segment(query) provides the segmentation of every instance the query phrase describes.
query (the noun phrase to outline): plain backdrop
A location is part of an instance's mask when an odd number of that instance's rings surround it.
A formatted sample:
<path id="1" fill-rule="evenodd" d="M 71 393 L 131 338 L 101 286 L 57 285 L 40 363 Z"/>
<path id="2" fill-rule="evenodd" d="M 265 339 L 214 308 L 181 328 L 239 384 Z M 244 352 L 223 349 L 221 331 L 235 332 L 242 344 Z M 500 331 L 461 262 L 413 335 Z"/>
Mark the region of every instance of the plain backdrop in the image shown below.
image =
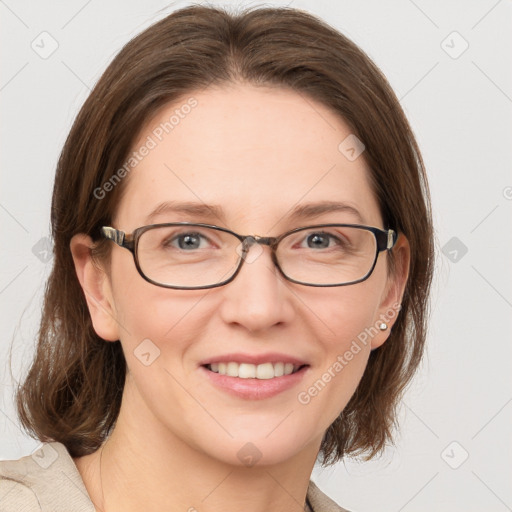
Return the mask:
<path id="1" fill-rule="evenodd" d="M 430 178 L 437 242 L 437 274 L 433 289 L 430 327 L 426 360 L 405 397 L 400 413 L 401 429 L 395 444 L 380 459 L 368 462 L 348 460 L 326 470 L 315 469 L 313 477 L 322 490 L 352 512 L 449 511 L 512 511 L 512 454 L 510 434 L 512 415 L 511 311 L 512 307 L 511 232 L 512 186 L 511 163 L 512 127 L 512 4 L 509 0 L 455 1 L 293 1 L 288 3 L 277 1 L 257 5 L 289 5 L 315 13 L 360 45 L 388 77 L 409 119 L 422 150 Z M 0 267 L 1 334 L 0 345 L 0 459 L 14 459 L 31 453 L 41 444 L 21 432 L 13 405 L 13 381 L 24 373 L 33 353 L 45 280 L 52 263 L 48 237 L 51 190 L 57 158 L 76 113 L 111 59 L 132 36 L 187 2 L 71 0 L 47 2 L 0 0 L 2 64 L 0 79 L 1 122 Z M 210 2 L 216 5 L 255 5 L 247 2 Z M 13 343 L 12 378 L 7 355 Z"/>

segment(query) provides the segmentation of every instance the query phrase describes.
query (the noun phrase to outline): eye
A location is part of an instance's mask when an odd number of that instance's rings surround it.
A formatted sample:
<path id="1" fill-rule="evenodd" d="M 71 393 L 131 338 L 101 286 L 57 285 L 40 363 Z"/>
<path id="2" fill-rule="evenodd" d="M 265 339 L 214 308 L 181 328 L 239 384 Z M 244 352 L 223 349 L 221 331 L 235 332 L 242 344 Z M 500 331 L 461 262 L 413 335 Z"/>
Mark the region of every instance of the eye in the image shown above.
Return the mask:
<path id="1" fill-rule="evenodd" d="M 324 232 L 317 232 L 309 234 L 304 240 L 303 243 L 305 242 L 307 248 L 322 249 L 331 247 L 340 243 L 340 240 L 332 235 Z M 302 244 L 301 247 L 305 247 Z"/>
<path id="2" fill-rule="evenodd" d="M 316 233 L 308 236 L 306 239 L 308 247 L 312 248 L 325 248 L 329 246 L 330 240 L 330 236 L 323 233 Z"/>
<path id="3" fill-rule="evenodd" d="M 176 247 L 183 250 L 192 250 L 206 248 L 208 245 L 208 239 L 203 235 L 199 233 L 195 232 L 191 232 L 187 233 L 182 233 L 174 237 L 170 238 L 165 241 L 165 246 L 169 246 Z"/>

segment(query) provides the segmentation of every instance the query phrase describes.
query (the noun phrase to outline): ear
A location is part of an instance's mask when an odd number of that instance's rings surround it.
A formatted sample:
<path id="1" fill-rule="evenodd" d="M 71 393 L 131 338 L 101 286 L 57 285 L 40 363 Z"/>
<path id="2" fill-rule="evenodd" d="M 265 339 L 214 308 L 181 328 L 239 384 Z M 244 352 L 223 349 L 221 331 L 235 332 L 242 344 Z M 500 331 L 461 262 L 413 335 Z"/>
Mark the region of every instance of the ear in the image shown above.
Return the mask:
<path id="1" fill-rule="evenodd" d="M 84 234 L 77 234 L 71 239 L 70 247 L 78 279 L 80 283 L 84 293 L 95 332 L 102 338 L 109 341 L 117 341 L 119 338 L 119 331 L 112 291 L 109 277 L 105 271 L 98 264 L 93 261 L 91 251 L 94 243 L 90 237 Z"/>
<path id="2" fill-rule="evenodd" d="M 396 243 L 393 249 L 393 255 L 395 260 L 394 271 L 388 275 L 388 280 L 379 309 L 379 315 L 376 323 L 377 329 L 379 324 L 384 323 L 387 325 L 386 329 L 378 332 L 372 339 L 371 344 L 372 350 L 379 347 L 388 339 L 392 327 L 399 315 L 400 306 L 409 274 L 410 256 L 410 246 L 408 241 L 404 234 L 400 233 Z"/>

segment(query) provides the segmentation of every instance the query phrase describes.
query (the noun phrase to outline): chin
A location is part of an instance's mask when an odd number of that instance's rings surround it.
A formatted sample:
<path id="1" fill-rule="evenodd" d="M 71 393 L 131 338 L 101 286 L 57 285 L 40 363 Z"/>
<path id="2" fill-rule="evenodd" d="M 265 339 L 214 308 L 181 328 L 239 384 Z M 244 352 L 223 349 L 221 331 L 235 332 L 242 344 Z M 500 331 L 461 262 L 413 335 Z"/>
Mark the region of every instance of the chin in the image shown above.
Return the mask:
<path id="1" fill-rule="evenodd" d="M 240 467 L 269 466 L 285 463 L 299 454 L 307 446 L 306 439 L 302 438 L 304 434 L 303 432 L 295 436 L 289 431 L 283 431 L 280 436 L 271 434 L 267 437 L 266 430 L 264 434 L 260 431 L 257 435 L 250 432 L 238 435 L 233 434 L 234 438 L 222 443 L 217 439 L 212 441 L 212 445 L 207 448 L 212 457 L 227 464 Z M 216 448 L 212 451 L 212 446 Z"/>

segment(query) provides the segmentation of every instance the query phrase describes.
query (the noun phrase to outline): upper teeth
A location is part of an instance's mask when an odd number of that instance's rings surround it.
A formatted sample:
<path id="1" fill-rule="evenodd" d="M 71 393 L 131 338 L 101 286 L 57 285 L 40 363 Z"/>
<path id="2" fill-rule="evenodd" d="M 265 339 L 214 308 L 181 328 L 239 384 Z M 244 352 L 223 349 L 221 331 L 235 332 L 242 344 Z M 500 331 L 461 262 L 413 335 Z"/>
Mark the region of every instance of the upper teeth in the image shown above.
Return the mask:
<path id="1" fill-rule="evenodd" d="M 251 378 L 264 379 L 269 379 L 291 374 L 299 368 L 299 366 L 295 366 L 291 363 L 285 363 L 281 362 L 275 363 L 267 363 L 256 365 L 247 363 L 227 362 L 220 362 L 207 365 L 210 370 L 220 374 L 247 379 Z"/>

